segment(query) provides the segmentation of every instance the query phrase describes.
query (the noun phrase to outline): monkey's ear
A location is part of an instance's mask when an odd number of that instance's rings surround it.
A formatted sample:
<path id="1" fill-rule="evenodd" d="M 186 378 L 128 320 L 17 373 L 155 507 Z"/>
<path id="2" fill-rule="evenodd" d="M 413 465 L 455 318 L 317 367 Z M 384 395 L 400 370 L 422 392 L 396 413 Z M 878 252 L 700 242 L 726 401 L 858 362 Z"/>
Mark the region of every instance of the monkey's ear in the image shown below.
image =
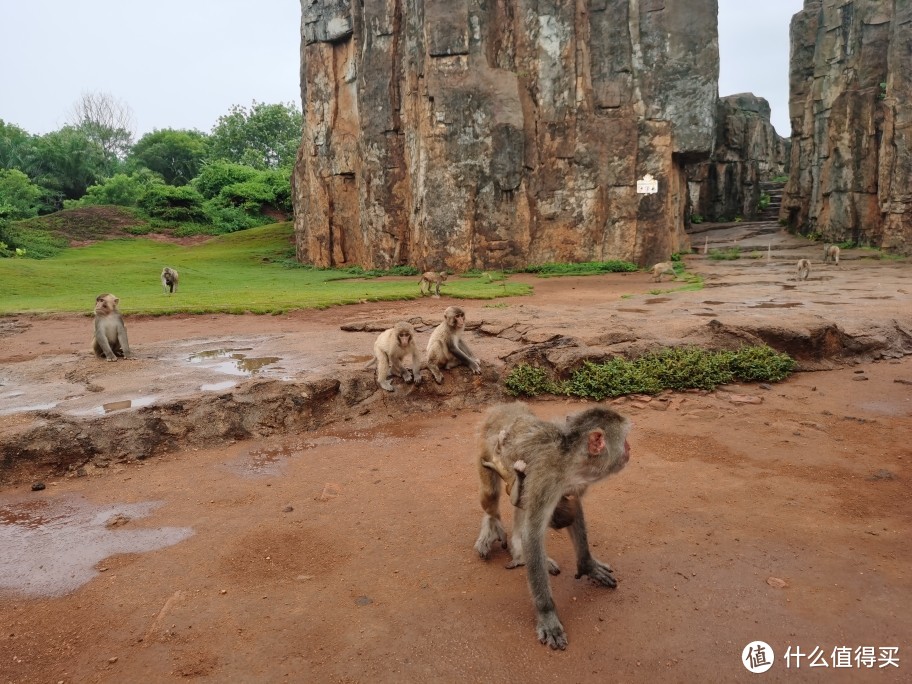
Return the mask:
<path id="1" fill-rule="evenodd" d="M 588 434 L 588 454 L 591 458 L 597 456 L 603 452 L 606 446 L 603 430 L 594 430 Z"/>

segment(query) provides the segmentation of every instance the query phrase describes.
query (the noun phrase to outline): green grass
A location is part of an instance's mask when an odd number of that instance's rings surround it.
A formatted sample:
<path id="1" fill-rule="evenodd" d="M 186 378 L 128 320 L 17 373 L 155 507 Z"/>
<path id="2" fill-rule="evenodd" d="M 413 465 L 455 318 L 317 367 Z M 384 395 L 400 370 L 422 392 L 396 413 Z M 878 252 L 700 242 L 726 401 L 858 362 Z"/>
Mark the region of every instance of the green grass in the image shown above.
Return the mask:
<path id="1" fill-rule="evenodd" d="M 513 272 L 530 273 L 535 274 L 541 277 L 595 275 L 606 273 L 625 272 L 634 272 L 638 270 L 637 266 L 629 262 L 613 260 L 614 261 L 602 261 L 571 263 L 550 263 L 528 266 L 521 269 L 517 269 Z"/>
<path id="2" fill-rule="evenodd" d="M 84 247 L 66 249 L 47 259 L 0 259 L 0 314 L 70 312 L 91 312 L 98 293 L 112 292 L 120 298 L 122 312 L 132 314 L 211 313 L 280 313 L 291 309 L 316 308 L 365 301 L 418 299 L 419 293 L 418 277 L 354 279 L 352 273 L 308 267 L 289 268 L 293 251 L 291 223 L 278 223 L 211 238 L 192 247 L 140 238 L 111 239 Z M 493 283 L 481 278 L 447 280 L 442 289 L 448 297 L 486 299 L 531 293 L 530 286 L 506 282 Z M 175 296 L 163 294 L 159 277 L 165 264 L 180 272 L 180 290 Z"/>
<path id="3" fill-rule="evenodd" d="M 732 382 L 777 382 L 786 378 L 795 368 L 795 361 L 785 354 L 778 353 L 769 346 L 746 346 L 736 350 L 711 351 L 695 347 L 668 348 L 633 359 L 615 358 L 603 363 L 586 362 L 565 381 L 553 379 L 545 369 L 527 364 L 520 364 L 513 368 L 504 381 L 508 394 L 532 396 L 545 393 L 589 398 L 598 400 L 630 394 L 655 394 L 666 389 L 680 390 L 695 388 L 708 390 Z"/>

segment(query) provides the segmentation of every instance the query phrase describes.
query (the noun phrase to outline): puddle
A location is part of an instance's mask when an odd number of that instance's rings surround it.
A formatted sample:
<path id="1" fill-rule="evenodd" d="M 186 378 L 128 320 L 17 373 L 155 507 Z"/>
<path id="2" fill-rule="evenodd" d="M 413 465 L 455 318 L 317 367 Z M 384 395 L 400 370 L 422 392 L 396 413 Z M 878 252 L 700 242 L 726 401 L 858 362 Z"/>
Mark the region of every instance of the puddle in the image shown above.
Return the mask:
<path id="1" fill-rule="evenodd" d="M 725 302 L 719 301 L 709 300 L 707 300 L 702 302 L 702 304 L 713 306 L 721 305 L 725 304 Z"/>
<path id="2" fill-rule="evenodd" d="M 159 397 L 155 395 L 148 395 L 132 399 L 120 400 L 103 404 L 103 405 L 84 410 L 72 411 L 72 415 L 85 416 L 102 415 L 132 408 L 139 408 L 152 405 Z"/>
<path id="3" fill-rule="evenodd" d="M 285 462 L 294 457 L 301 456 L 305 451 L 322 446 L 336 445 L 346 440 L 336 436 L 324 436 L 312 438 L 306 441 L 299 441 L 278 445 L 266 446 L 249 450 L 244 453 L 229 466 L 233 470 L 247 476 L 273 476 L 281 474 Z"/>
<path id="4" fill-rule="evenodd" d="M 619 308 L 616 310 L 622 312 L 637 313 L 648 313 L 648 310 L 636 308 Z"/>
<path id="5" fill-rule="evenodd" d="M 770 302 L 763 302 L 763 303 L 752 305 L 748 308 L 759 308 L 763 309 L 774 308 L 791 308 L 803 306 L 803 304 L 799 302 L 778 303 Z"/>
<path id="6" fill-rule="evenodd" d="M 58 405 L 55 403 L 46 403 L 42 404 L 36 404 L 10 407 L 0 410 L 0 415 L 10 415 L 15 413 L 35 411 L 49 410 L 54 408 Z"/>
<path id="7" fill-rule="evenodd" d="M 229 380 L 216 383 L 212 383 L 206 384 L 201 385 L 199 389 L 202 391 L 221 391 L 229 389 L 233 387 L 238 383 L 234 381 Z"/>
<path id="8" fill-rule="evenodd" d="M 33 597 L 59 596 L 72 592 L 101 573 L 94 567 L 113 554 L 149 552 L 173 545 L 190 537 L 193 529 L 176 527 L 140 528 L 136 520 L 147 516 L 160 506 L 162 502 L 149 502 L 93 506 L 81 498 L 65 497 L 0 502 L 0 584 L 0 591 L 9 591 Z"/>
<path id="9" fill-rule="evenodd" d="M 671 301 L 671 298 L 665 297 L 658 297 L 645 300 L 645 304 L 656 304 L 663 303 Z"/>
<path id="10" fill-rule="evenodd" d="M 249 357 L 242 352 L 249 351 L 253 348 L 238 348 L 234 349 L 223 349 L 209 350 L 192 354 L 189 358 L 190 364 L 200 364 L 212 370 L 226 374 L 248 376 L 256 373 L 266 366 L 278 362 L 281 357 Z M 216 363 L 207 363 L 213 359 Z"/>

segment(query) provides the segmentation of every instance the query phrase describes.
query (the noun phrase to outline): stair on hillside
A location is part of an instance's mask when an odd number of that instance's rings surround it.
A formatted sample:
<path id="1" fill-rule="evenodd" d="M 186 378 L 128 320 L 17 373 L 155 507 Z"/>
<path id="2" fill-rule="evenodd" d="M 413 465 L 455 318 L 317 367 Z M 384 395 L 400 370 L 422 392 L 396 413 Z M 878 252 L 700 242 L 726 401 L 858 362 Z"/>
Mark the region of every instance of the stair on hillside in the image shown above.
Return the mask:
<path id="1" fill-rule="evenodd" d="M 766 181 L 760 183 L 761 192 L 770 195 L 770 202 L 766 209 L 759 211 L 756 220 L 763 221 L 778 221 L 779 215 L 785 183 L 779 182 Z"/>

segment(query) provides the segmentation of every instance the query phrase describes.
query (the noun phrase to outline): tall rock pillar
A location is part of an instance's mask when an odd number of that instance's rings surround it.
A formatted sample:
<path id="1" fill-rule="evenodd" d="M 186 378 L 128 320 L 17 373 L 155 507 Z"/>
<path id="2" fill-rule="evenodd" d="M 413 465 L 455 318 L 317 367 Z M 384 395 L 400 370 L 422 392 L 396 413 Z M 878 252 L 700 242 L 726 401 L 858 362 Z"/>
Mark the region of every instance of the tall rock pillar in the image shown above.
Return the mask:
<path id="1" fill-rule="evenodd" d="M 712 149 L 718 77 L 717 0 L 339 0 L 302 0 L 301 85 L 305 127 L 293 181 L 297 258 L 322 266 L 354 264 L 381 269 L 406 263 L 421 268 L 494 268 L 555 261 L 626 259 L 646 265 L 687 247 L 684 225 L 687 191 L 684 164 L 707 158 Z M 648 173 L 660 181 L 657 195 L 637 195 L 636 180 Z"/>

